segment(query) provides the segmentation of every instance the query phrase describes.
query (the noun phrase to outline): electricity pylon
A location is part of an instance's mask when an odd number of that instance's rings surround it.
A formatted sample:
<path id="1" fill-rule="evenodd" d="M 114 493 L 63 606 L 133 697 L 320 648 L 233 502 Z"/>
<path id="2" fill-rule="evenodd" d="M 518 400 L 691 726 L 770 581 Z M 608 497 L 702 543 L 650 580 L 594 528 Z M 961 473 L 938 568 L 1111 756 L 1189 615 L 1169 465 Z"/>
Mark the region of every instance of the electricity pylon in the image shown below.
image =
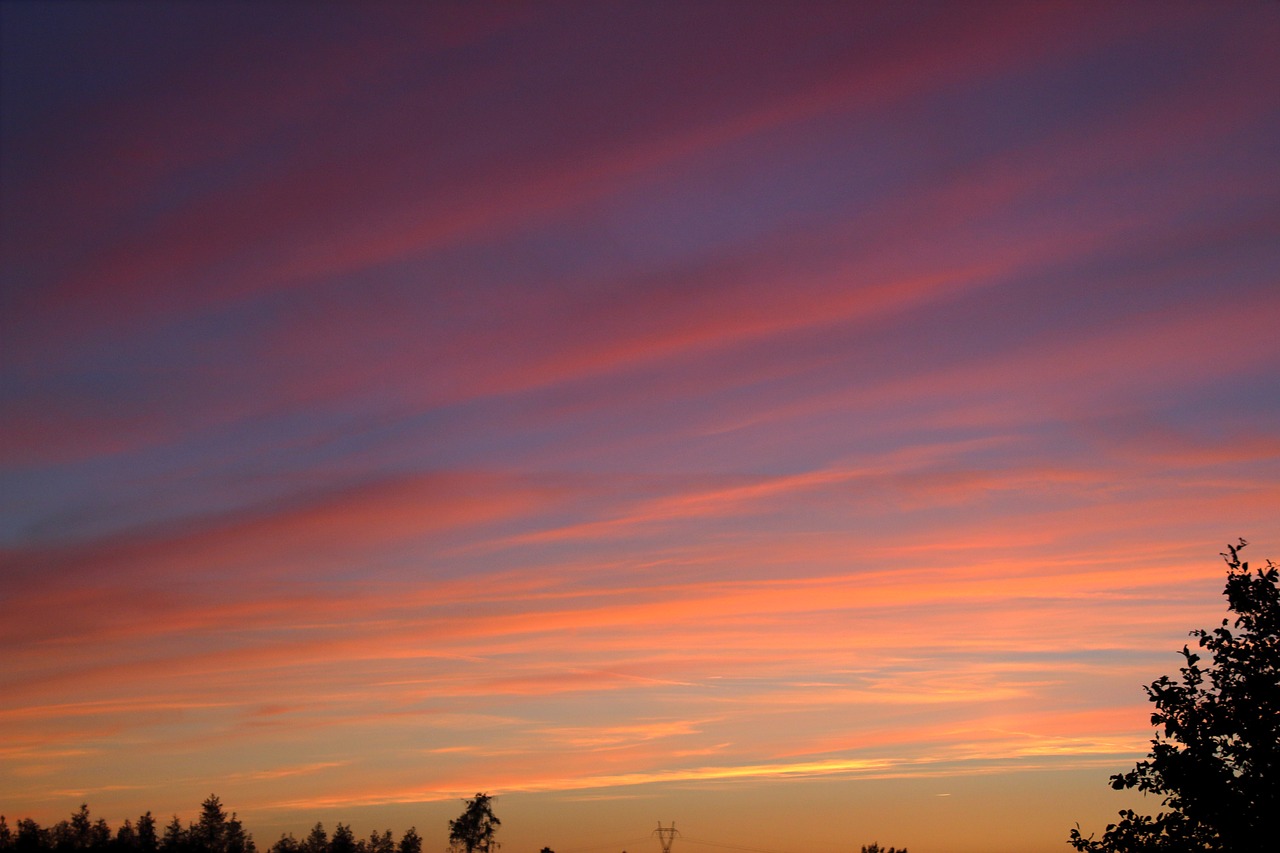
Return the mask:
<path id="1" fill-rule="evenodd" d="M 659 838 L 662 848 L 663 853 L 670 853 L 673 840 L 680 833 L 676 830 L 674 820 L 671 826 L 664 828 L 659 820 L 658 827 L 654 832 Z"/>

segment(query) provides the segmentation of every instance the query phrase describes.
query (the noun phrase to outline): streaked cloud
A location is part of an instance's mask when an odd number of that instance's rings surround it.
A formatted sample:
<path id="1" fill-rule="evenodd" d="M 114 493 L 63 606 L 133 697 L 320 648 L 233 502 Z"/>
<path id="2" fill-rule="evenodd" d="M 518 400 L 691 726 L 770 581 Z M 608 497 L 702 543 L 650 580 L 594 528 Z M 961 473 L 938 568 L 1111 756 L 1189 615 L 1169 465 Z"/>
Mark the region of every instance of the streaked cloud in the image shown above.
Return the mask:
<path id="1" fill-rule="evenodd" d="M 737 800 L 747 830 L 763 837 L 793 792 L 897 780 L 951 813 L 935 822 L 984 844 L 995 820 L 965 792 L 1025 798 L 1029 779 L 1053 779 L 1063 793 L 1008 849 L 1059 848 L 1059 820 L 1106 820 L 1087 791 L 1147 748 L 1143 683 L 1174 668 L 1188 629 L 1221 619 L 1219 548 L 1243 534 L 1255 559 L 1276 555 L 1280 493 L 1277 199 L 1275 88 L 1280 21 L 1271 9 L 997 4 L 990 7 L 814 4 L 785 16 L 768 4 L 615 4 L 597 6 L 321 8 L 304 28 L 290 9 L 5 5 L 0 289 L 0 651 L 0 796 L 14 812 L 53 822 L 86 798 L 108 819 L 189 809 L 213 788 L 249 824 L 301 831 L 320 817 L 383 824 L 487 789 L 539 821 L 679 802 L 693 810 Z M 837 828 L 923 849 L 940 844 L 924 821 L 882 804 Z M 511 820 L 509 850 L 547 844 Z"/>

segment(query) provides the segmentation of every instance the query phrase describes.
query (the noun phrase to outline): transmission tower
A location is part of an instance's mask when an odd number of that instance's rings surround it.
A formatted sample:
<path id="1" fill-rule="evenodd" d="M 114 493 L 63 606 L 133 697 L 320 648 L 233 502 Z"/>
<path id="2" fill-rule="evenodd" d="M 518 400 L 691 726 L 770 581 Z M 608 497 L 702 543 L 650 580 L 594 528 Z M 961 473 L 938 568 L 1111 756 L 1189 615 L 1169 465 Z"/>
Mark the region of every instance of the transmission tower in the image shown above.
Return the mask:
<path id="1" fill-rule="evenodd" d="M 661 844 L 663 853 L 670 853 L 673 840 L 680 833 L 676 830 L 674 820 L 671 826 L 664 828 L 659 820 L 658 827 L 653 833 L 658 836 Z"/>

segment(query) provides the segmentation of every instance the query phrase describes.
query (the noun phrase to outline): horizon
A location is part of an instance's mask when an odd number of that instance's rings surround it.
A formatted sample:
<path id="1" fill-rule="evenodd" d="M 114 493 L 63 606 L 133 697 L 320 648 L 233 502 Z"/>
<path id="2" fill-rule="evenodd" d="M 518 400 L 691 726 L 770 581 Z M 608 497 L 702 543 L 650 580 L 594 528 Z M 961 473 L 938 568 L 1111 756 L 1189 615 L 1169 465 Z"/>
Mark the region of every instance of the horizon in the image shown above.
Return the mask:
<path id="1" fill-rule="evenodd" d="M 1255 566 L 1280 552 L 1280 3 L 707 3 L 0 3 L 0 732 L 0 813 L 51 825 L 85 804 L 114 827 L 145 812 L 190 820 L 213 792 L 264 848 L 315 823 L 420 834 L 429 853 L 466 796 L 492 793 L 508 853 L 611 853 L 674 820 L 689 844 L 779 853 L 880 843 L 920 853 L 1045 853 L 1064 850 L 1071 828 L 1100 833 L 1121 809 L 1159 806 L 1106 782 L 1146 754 L 1152 734 L 1144 685 L 1177 669 L 1188 632 L 1224 618 L 1222 550 L 1242 536 Z"/>

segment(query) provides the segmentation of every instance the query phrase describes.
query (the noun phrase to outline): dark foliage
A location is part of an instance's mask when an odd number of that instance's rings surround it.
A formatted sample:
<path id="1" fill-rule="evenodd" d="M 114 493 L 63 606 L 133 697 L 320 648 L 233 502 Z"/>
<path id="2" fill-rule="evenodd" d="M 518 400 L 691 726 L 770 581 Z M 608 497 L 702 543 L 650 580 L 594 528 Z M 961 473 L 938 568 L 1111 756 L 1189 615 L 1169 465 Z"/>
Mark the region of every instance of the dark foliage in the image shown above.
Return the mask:
<path id="1" fill-rule="evenodd" d="M 449 831 L 450 849 L 455 853 L 496 853 L 500 845 L 494 838 L 501 821 L 493 814 L 491 806 L 491 796 L 478 792 L 473 799 L 464 801 L 466 805 L 464 812 L 455 820 L 449 820 Z"/>
<path id="2" fill-rule="evenodd" d="M 420 837 L 416 832 L 414 827 L 411 827 L 403 836 L 397 848 L 397 853 L 421 853 L 421 846 L 422 842 Z"/>
<path id="3" fill-rule="evenodd" d="M 19 820 L 16 834 L 9 831 L 3 817 L 0 817 L 0 853 L 256 853 L 256 846 L 233 812 L 229 817 L 216 796 L 210 796 L 201 806 L 201 815 L 197 823 L 186 826 L 175 816 L 165 829 L 163 837 L 157 837 L 155 817 L 148 811 L 134 822 L 127 819 L 113 834 L 105 819 L 92 820 L 86 803 L 71 817 L 45 829 L 32 819 Z"/>
<path id="4" fill-rule="evenodd" d="M 45 829 L 31 819 L 20 819 L 13 829 L 0 814 L 0 853 L 258 853 L 252 836 L 246 832 L 235 813 L 228 814 L 217 796 L 213 794 L 202 803 L 199 817 L 195 823 L 186 825 L 175 815 L 158 836 L 155 817 L 148 811 L 134 822 L 127 819 L 113 834 L 104 819 L 92 820 L 86 804 L 67 819 Z M 390 831 L 372 833 L 369 839 L 355 839 L 349 826 L 339 823 L 331 839 L 318 822 L 301 844 L 291 835 L 285 835 L 269 848 L 269 853 L 421 853 L 421 839 L 413 828 L 407 830 L 397 846 Z"/>
<path id="5" fill-rule="evenodd" d="M 861 853 L 908 853 L 907 848 L 901 848 L 891 847 L 885 848 L 880 846 L 878 842 L 874 842 L 869 845 L 863 845 L 861 848 Z"/>
<path id="6" fill-rule="evenodd" d="M 421 853 L 421 840 L 414 828 L 407 829 L 398 846 L 395 842 L 391 830 L 373 831 L 368 839 L 356 839 L 350 826 L 338 823 L 331 838 L 321 823 L 317 822 L 300 843 L 292 834 L 285 834 L 269 848 L 268 853 Z"/>
<path id="7" fill-rule="evenodd" d="M 1242 539 L 1224 555 L 1229 572 L 1224 592 L 1235 621 L 1224 619 L 1218 628 L 1190 632 L 1212 659 L 1203 667 L 1201 656 L 1185 645 L 1181 653 L 1185 662 L 1177 681 L 1164 675 L 1145 689 L 1156 708 L 1150 720 L 1157 730 L 1149 756 L 1129 772 L 1112 776 L 1112 787 L 1161 796 L 1165 810 L 1153 817 L 1128 810 L 1120 812 L 1120 822 L 1108 826 L 1101 840 L 1083 837 L 1078 829 L 1072 831 L 1069 843 L 1077 850 L 1099 853 L 1137 853 L 1141 851 L 1251 853 L 1272 848 L 1280 834 L 1280 570 L 1269 559 L 1266 567 L 1251 571 L 1238 553 L 1247 543 Z"/>

